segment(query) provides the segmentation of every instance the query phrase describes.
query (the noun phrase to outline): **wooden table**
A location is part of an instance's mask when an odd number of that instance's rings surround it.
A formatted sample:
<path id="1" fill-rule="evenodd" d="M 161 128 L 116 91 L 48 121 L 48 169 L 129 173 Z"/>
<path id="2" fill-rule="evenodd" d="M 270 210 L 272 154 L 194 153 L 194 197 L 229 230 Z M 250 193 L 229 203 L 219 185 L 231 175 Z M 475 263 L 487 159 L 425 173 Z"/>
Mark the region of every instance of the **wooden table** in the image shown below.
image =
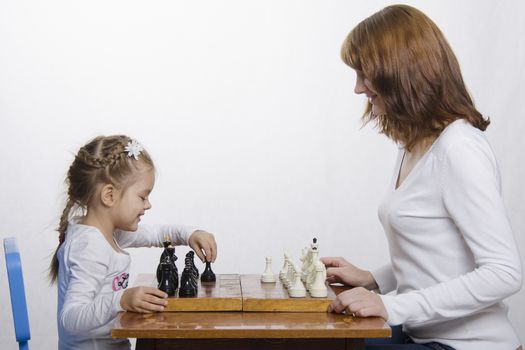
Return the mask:
<path id="1" fill-rule="evenodd" d="M 364 349 L 364 338 L 383 338 L 391 336 L 391 328 L 380 318 L 357 318 L 347 315 L 327 313 L 325 308 L 340 290 L 330 287 L 329 296 L 324 300 L 302 299 L 289 299 L 279 282 L 274 285 L 261 284 L 257 275 L 219 275 L 217 283 L 213 287 L 201 285 L 198 298 L 170 298 L 169 303 L 171 312 L 148 314 L 141 314 L 129 312 L 121 313 L 110 335 L 116 338 L 137 338 L 136 350 L 147 349 L 199 349 L 203 350 L 242 349 Z M 143 275 L 138 279 L 140 285 L 151 285 L 155 278 L 151 275 Z"/>

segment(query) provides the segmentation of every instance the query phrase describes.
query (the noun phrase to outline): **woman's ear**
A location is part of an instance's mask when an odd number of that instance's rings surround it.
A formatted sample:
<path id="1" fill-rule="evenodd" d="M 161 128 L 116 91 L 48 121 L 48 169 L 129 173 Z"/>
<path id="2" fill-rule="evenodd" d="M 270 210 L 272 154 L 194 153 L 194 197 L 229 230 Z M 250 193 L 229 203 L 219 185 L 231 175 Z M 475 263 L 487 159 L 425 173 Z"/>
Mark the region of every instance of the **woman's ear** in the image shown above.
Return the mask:
<path id="1" fill-rule="evenodd" d="M 113 184 L 107 184 L 102 187 L 100 194 L 100 198 L 103 205 L 107 207 L 111 207 L 114 205 L 117 198 L 117 190 Z"/>

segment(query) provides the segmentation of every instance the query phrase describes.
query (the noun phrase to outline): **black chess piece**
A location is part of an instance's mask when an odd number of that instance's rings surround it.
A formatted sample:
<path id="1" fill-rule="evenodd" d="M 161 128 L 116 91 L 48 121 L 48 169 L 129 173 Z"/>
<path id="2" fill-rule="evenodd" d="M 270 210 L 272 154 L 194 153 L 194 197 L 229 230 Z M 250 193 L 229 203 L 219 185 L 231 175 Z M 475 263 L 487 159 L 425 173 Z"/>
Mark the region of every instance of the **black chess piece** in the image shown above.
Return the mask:
<path id="1" fill-rule="evenodd" d="M 158 266 L 157 271 L 157 280 L 160 284 L 162 276 L 162 266 L 161 268 L 162 263 L 170 264 L 171 268 L 171 272 L 173 275 L 173 282 L 175 286 L 175 289 L 177 289 L 179 280 L 178 276 L 178 272 L 175 261 L 178 259 L 174 253 L 175 248 L 169 244 L 164 250 L 161 256 L 161 261 Z"/>
<path id="2" fill-rule="evenodd" d="M 199 273 L 195 265 L 193 257 L 194 257 L 193 251 L 192 251 L 187 255 L 186 259 L 185 263 L 186 263 L 185 267 L 186 269 L 187 267 L 190 272 L 191 276 L 190 281 L 193 286 L 197 291 L 198 285 L 198 279 Z"/>
<path id="3" fill-rule="evenodd" d="M 165 260 L 166 255 L 168 254 L 167 249 L 171 244 L 171 241 L 168 240 L 166 236 L 164 241 L 163 242 L 164 249 L 160 257 L 159 262 L 156 273 L 156 275 L 158 283 L 160 283 L 161 279 L 162 271 L 161 267 L 161 263 Z"/>
<path id="4" fill-rule="evenodd" d="M 196 266 L 194 260 L 194 255 L 195 255 L 194 251 L 189 251 L 186 255 L 186 262 L 190 261 L 189 262 L 191 266 L 191 268 L 198 279 L 199 273 L 199 271 Z"/>
<path id="5" fill-rule="evenodd" d="M 161 270 L 161 279 L 159 283 L 158 288 L 168 294 L 168 296 L 175 296 L 177 288 L 177 283 L 176 285 L 173 272 L 173 268 L 171 264 L 164 262 L 160 264 Z"/>
<path id="6" fill-rule="evenodd" d="M 211 268 L 211 262 L 206 261 L 206 264 L 205 269 L 201 276 L 201 282 L 214 282 L 216 281 L 216 277 L 214 273 Z"/>
<path id="7" fill-rule="evenodd" d="M 183 298 L 184 297 L 195 297 L 197 294 L 197 288 L 195 284 L 194 278 L 194 274 L 193 273 L 189 267 L 185 267 L 181 275 L 181 278 L 179 292 L 179 297 Z"/>

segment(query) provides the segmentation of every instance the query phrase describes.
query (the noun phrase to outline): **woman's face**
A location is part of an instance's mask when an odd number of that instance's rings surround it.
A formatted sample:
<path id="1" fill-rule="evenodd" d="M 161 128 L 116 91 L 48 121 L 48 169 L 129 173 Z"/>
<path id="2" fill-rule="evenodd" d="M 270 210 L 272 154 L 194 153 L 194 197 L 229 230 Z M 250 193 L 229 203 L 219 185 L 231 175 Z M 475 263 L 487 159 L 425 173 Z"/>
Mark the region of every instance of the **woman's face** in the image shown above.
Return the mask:
<path id="1" fill-rule="evenodd" d="M 383 99 L 381 98 L 373 88 L 371 83 L 365 76 L 362 71 L 356 70 L 356 75 L 357 75 L 355 88 L 354 91 L 357 94 L 362 94 L 364 93 L 367 97 L 369 102 L 372 106 L 372 111 L 371 109 L 373 115 L 382 115 L 386 114 L 386 110 Z"/>

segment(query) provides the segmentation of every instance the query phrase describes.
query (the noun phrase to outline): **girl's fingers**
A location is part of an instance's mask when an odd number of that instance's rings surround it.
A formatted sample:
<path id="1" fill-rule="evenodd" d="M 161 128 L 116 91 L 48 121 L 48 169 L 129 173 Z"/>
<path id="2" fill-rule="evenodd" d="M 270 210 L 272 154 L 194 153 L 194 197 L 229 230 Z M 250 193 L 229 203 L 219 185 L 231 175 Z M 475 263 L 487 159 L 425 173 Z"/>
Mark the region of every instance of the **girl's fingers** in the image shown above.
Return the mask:
<path id="1" fill-rule="evenodd" d="M 164 310 L 164 306 L 153 304 L 146 301 L 141 301 L 141 303 L 137 306 L 141 309 L 146 311 L 146 313 L 159 312 Z"/>
<path id="2" fill-rule="evenodd" d="M 205 257 L 202 251 L 203 248 L 198 249 L 194 250 L 196 254 L 201 261 L 202 262 L 206 262 Z"/>
<path id="3" fill-rule="evenodd" d="M 215 241 L 212 237 L 212 241 L 210 247 L 210 251 L 209 255 L 210 259 L 211 262 L 215 262 L 217 254 L 217 246 Z"/>
<path id="4" fill-rule="evenodd" d="M 203 262 L 209 261 L 210 262 L 214 262 L 216 258 L 216 253 L 217 249 L 216 244 L 213 238 L 209 241 L 210 240 L 205 240 L 202 242 L 199 256 Z M 202 250 L 204 252 L 204 256 L 202 252 Z"/>
<path id="5" fill-rule="evenodd" d="M 153 295 L 150 295 L 146 294 L 144 298 L 144 301 L 148 302 L 151 304 L 163 306 L 165 306 L 167 305 L 167 301 L 166 299 L 157 297 Z"/>
<path id="6" fill-rule="evenodd" d="M 152 287 L 142 287 L 144 288 L 143 290 L 145 294 L 147 294 L 155 296 L 159 298 L 163 298 L 164 299 L 168 297 L 168 295 L 164 292 L 156 288 Z"/>

